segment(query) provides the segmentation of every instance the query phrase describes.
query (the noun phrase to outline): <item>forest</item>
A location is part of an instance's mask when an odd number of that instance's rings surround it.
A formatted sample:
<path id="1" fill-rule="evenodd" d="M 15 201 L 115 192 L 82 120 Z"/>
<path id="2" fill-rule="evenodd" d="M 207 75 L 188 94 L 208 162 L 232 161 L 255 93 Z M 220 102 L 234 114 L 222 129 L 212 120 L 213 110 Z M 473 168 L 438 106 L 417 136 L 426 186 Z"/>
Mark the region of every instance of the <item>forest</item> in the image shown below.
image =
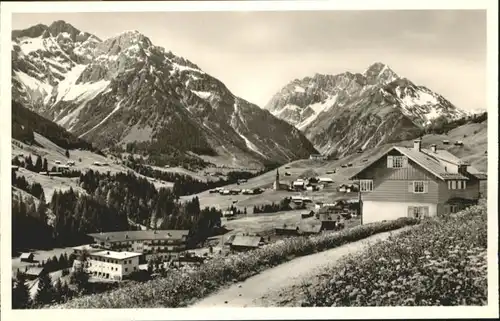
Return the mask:
<path id="1" fill-rule="evenodd" d="M 450 131 L 460 126 L 470 123 L 479 123 L 483 122 L 487 120 L 487 112 L 464 117 L 458 119 L 449 121 L 445 116 L 441 116 L 435 119 L 432 124 L 427 127 L 423 130 L 423 134 L 446 134 Z"/>
<path id="2" fill-rule="evenodd" d="M 159 229 L 187 229 L 191 231 L 192 239 L 198 242 L 211 235 L 214 228 L 220 226 L 221 211 L 211 208 L 200 209 L 199 201 L 196 197 L 186 202 L 180 202 L 170 189 L 164 189 L 156 190 L 153 184 L 131 173 L 119 173 L 115 175 L 103 174 L 91 170 L 86 173 L 80 175 L 80 185 L 88 194 L 78 193 L 71 189 L 64 191 L 55 191 L 48 205 L 41 201 L 37 208 L 34 201 L 21 197 L 12 203 L 12 218 L 13 239 L 12 246 L 14 252 L 34 248 L 50 248 L 56 246 L 72 246 L 89 242 L 88 233 L 138 229 L 132 222 Z M 29 185 L 23 177 L 16 177 L 14 183 L 22 189 L 38 198 L 43 198 L 38 190 L 38 184 Z M 50 209 L 54 218 L 49 226 L 46 209 Z"/>
<path id="3" fill-rule="evenodd" d="M 246 171 L 231 171 L 226 174 L 227 178 L 220 178 L 215 181 L 202 181 L 194 178 L 188 175 L 163 171 L 151 168 L 151 167 L 143 164 L 139 161 L 131 157 L 126 161 L 125 165 L 140 174 L 157 179 L 174 183 L 173 192 L 177 197 L 195 194 L 211 189 L 237 183 L 241 179 L 250 179 L 258 176 L 272 169 L 267 167 L 260 171 L 254 173 Z"/>
<path id="4" fill-rule="evenodd" d="M 102 153 L 92 146 L 92 144 L 75 136 L 58 125 L 51 121 L 26 108 L 16 101 L 12 100 L 12 138 L 28 144 L 36 144 L 34 136 L 34 131 L 48 139 L 62 148 L 69 149 L 83 149 L 93 151 L 102 155 Z"/>

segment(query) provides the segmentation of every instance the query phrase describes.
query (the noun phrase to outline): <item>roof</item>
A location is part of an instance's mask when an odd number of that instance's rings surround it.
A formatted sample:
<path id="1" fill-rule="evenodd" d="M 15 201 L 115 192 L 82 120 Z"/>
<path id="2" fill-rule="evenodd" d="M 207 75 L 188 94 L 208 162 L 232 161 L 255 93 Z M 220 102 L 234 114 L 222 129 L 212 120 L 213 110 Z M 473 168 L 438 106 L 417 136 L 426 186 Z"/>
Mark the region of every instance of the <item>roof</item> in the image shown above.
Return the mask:
<path id="1" fill-rule="evenodd" d="M 73 247 L 73 250 L 77 250 L 81 251 L 85 250 L 90 251 L 95 251 L 102 250 L 94 247 L 93 248 L 90 244 L 86 244 L 84 245 Z"/>
<path id="2" fill-rule="evenodd" d="M 44 268 L 42 267 L 30 267 L 24 274 L 39 276 L 44 270 Z"/>
<path id="3" fill-rule="evenodd" d="M 482 180 L 487 180 L 487 174 L 479 171 L 475 168 L 471 166 L 470 165 L 467 169 L 468 172 L 472 175 L 476 177 L 477 179 Z"/>
<path id="4" fill-rule="evenodd" d="M 321 230 L 321 224 L 317 224 L 313 225 L 307 224 L 306 226 L 304 223 L 304 225 L 300 227 L 300 231 L 304 233 L 319 233 Z"/>
<path id="5" fill-rule="evenodd" d="M 435 153 L 427 149 L 423 149 L 419 152 L 412 148 L 404 147 L 394 146 L 386 150 L 382 155 L 359 170 L 350 177 L 351 180 L 363 171 L 386 155 L 392 150 L 395 150 L 406 156 L 413 161 L 437 177 L 443 180 L 452 179 L 468 180 L 469 178 L 459 173 L 453 173 L 447 172 L 444 166 L 439 161 L 439 159 L 455 164 L 463 163 L 459 158 L 448 152 L 443 150 L 437 150 Z"/>
<path id="6" fill-rule="evenodd" d="M 142 254 L 143 253 L 129 252 L 121 252 L 109 251 L 103 250 L 105 251 L 94 252 L 96 253 L 91 253 L 91 256 L 96 256 L 106 258 L 122 260 L 120 259 L 126 259 L 134 257 L 141 256 Z"/>
<path id="7" fill-rule="evenodd" d="M 87 234 L 96 239 L 104 241 L 117 242 L 127 241 L 134 240 L 158 240 L 179 239 L 189 234 L 189 230 L 142 230 L 138 231 L 121 231 L 113 232 L 99 233 Z"/>
<path id="8" fill-rule="evenodd" d="M 28 258 L 34 255 L 33 253 L 21 253 L 20 257 L 21 259 L 24 258 Z"/>
<path id="9" fill-rule="evenodd" d="M 262 237 L 258 236 L 250 236 L 236 235 L 231 244 L 233 246 L 239 246 L 254 247 L 258 247 L 260 242 L 262 241 Z"/>

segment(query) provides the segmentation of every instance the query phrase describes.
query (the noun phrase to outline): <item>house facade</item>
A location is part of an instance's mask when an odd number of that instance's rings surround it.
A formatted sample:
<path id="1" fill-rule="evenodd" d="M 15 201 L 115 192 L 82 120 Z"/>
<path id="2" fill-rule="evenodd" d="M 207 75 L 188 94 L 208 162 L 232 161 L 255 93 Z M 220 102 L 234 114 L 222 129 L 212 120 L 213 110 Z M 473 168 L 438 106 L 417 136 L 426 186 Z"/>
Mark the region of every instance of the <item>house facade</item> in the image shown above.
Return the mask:
<path id="1" fill-rule="evenodd" d="M 480 181 L 485 180 L 486 175 L 478 171 L 467 163 L 447 151 L 437 149 L 436 145 L 431 145 L 431 149 L 423 149 L 420 140 L 415 140 L 413 148 L 393 146 L 380 157 L 360 170 L 350 178 L 358 183 L 362 197 L 362 214 L 364 223 L 387 220 L 391 220 L 407 216 L 419 218 L 429 216 L 444 215 L 456 212 L 471 204 L 477 203 L 480 196 Z"/>
<path id="2" fill-rule="evenodd" d="M 327 158 L 327 156 L 319 154 L 311 154 L 309 158 L 311 160 L 326 160 Z"/>
<path id="3" fill-rule="evenodd" d="M 139 257 L 143 254 L 142 253 L 109 251 L 106 250 L 90 253 L 86 262 L 75 261 L 74 266 L 82 264 L 85 271 L 95 278 L 112 280 L 116 281 L 120 281 L 125 277 L 134 272 L 139 270 Z"/>
<path id="4" fill-rule="evenodd" d="M 178 259 L 179 253 L 186 250 L 187 241 L 189 230 L 143 230 L 141 231 L 125 231 L 89 234 L 100 247 L 104 249 L 116 251 L 125 251 L 141 253 L 146 261 L 155 256 L 166 260 L 171 259 Z"/>

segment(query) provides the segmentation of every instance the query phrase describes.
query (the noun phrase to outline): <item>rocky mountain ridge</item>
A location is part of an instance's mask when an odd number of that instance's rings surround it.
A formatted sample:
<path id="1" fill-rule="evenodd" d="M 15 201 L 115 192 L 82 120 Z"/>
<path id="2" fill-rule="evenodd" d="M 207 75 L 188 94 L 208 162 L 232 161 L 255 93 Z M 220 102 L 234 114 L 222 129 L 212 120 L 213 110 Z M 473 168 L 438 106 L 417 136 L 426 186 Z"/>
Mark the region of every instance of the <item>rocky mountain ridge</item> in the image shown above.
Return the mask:
<path id="1" fill-rule="evenodd" d="M 346 72 L 335 75 L 316 74 L 312 77 L 294 80 L 282 88 L 264 108 L 268 110 L 275 116 L 284 120 L 300 129 L 319 151 L 326 154 L 338 154 L 342 155 L 362 149 L 396 141 L 409 139 L 420 134 L 422 129 L 440 117 L 452 120 L 464 117 L 467 113 L 459 109 L 440 95 L 423 86 L 416 85 L 407 78 L 401 77 L 385 64 L 378 62 L 368 67 L 363 73 Z"/>
<path id="2" fill-rule="evenodd" d="M 258 167 L 271 162 L 284 163 L 296 159 L 303 158 L 316 151 L 313 146 L 300 131 L 261 108 L 233 95 L 223 83 L 200 69 L 197 65 L 162 48 L 153 44 L 149 38 L 137 31 L 126 31 L 114 37 L 102 41 L 95 36 L 81 31 L 62 21 L 57 21 L 49 26 L 39 25 L 20 31 L 13 31 L 12 62 L 13 99 L 62 126 L 74 134 L 91 142 L 99 148 L 112 148 L 147 154 L 152 162 L 160 165 L 189 158 L 207 162 Z"/>

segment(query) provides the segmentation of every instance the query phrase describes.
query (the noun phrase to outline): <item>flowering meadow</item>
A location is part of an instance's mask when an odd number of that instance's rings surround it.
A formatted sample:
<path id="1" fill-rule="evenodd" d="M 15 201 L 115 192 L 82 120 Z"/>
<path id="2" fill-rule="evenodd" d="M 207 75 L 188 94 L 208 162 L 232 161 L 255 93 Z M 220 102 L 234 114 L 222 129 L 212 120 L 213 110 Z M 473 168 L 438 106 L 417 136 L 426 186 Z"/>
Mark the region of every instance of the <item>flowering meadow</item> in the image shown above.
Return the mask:
<path id="1" fill-rule="evenodd" d="M 212 259 L 194 271 L 175 270 L 161 278 L 142 283 L 130 284 L 109 292 L 76 298 L 69 301 L 64 304 L 53 306 L 55 308 L 162 308 L 185 307 L 197 299 L 205 297 L 221 287 L 236 281 L 242 281 L 268 268 L 281 264 L 294 258 L 337 247 L 347 243 L 363 239 L 371 235 L 401 228 L 405 226 L 418 224 L 417 220 L 409 218 L 401 218 L 393 221 L 381 222 L 358 226 L 336 232 L 331 232 L 309 237 L 297 237 L 279 241 L 250 252 L 240 253 Z"/>
<path id="2" fill-rule="evenodd" d="M 456 306 L 474 305 L 478 306 L 487 304 L 487 213 L 485 205 L 478 205 L 463 211 L 454 216 L 437 220 L 430 220 L 379 243 L 358 254 L 347 257 L 339 264 L 324 273 L 329 276 L 321 281 L 318 288 L 304 287 L 306 299 L 302 306 Z"/>

